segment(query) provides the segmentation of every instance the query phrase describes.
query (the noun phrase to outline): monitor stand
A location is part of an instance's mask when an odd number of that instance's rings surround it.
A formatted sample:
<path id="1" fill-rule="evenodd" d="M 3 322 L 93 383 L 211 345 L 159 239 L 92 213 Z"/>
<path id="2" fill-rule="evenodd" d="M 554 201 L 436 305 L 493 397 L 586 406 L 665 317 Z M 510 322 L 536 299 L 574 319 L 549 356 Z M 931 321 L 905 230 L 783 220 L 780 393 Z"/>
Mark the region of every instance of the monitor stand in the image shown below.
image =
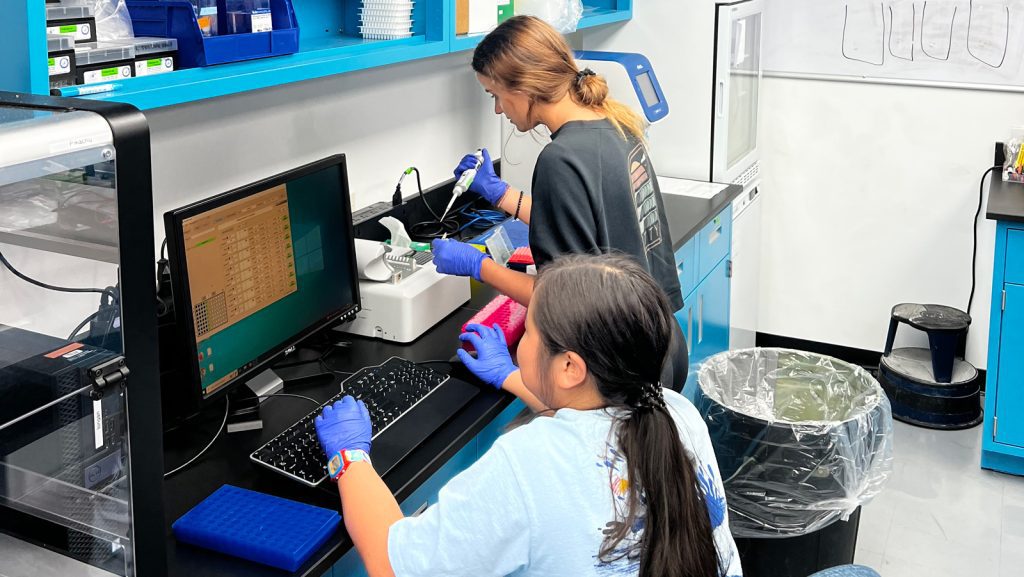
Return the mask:
<path id="1" fill-rule="evenodd" d="M 263 423 L 260 413 L 260 404 L 273 395 L 282 391 L 288 386 L 294 386 L 324 379 L 333 379 L 334 375 L 324 370 L 314 357 L 312 361 L 304 360 L 288 363 L 282 363 L 276 367 L 268 368 L 247 381 L 244 386 L 238 387 L 230 393 L 231 408 L 226 425 L 227 433 L 233 433 L 262 429 Z"/>

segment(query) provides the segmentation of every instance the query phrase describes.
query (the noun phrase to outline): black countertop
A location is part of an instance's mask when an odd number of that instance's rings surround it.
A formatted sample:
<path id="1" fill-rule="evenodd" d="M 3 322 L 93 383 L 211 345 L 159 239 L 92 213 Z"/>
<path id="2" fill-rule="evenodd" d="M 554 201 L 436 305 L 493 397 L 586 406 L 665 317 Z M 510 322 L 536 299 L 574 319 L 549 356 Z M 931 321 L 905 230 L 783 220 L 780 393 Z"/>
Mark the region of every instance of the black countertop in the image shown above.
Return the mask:
<path id="1" fill-rule="evenodd" d="M 273 397 L 261 404 L 263 430 L 222 435 L 203 457 L 192 466 L 164 482 L 164 500 L 167 529 L 168 574 L 174 576 L 203 577 L 212 576 L 280 577 L 287 574 L 277 569 L 177 542 L 169 525 L 225 483 L 322 507 L 339 510 L 340 502 L 336 485 L 326 482 L 321 488 L 310 488 L 256 465 L 249 460 L 250 453 L 311 410 L 311 402 L 291 397 Z M 444 427 L 432 435 L 382 478 L 400 502 L 407 498 L 450 458 L 470 441 L 515 399 L 510 395 L 481 385 L 480 393 Z M 335 371 L 355 371 L 365 366 L 378 364 L 395 355 L 417 362 L 448 359 L 454 356 L 462 324 L 497 294 L 490 288 L 474 283 L 472 300 L 411 344 L 405 345 L 338 333 L 334 340 L 351 343 L 345 347 L 337 347 L 326 359 Z M 217 402 L 188 425 L 167 434 L 165 441 L 165 467 L 169 469 L 188 460 L 213 436 L 223 417 L 224 404 Z M 353 546 L 343 527 L 293 575 L 321 577 Z M 283 392 L 308 396 L 322 402 L 337 393 L 343 375 L 332 381 L 288 387 Z M 433 369 L 473 382 L 462 365 L 430 364 Z M 320 353 L 300 350 L 315 359 Z"/>
<path id="2" fill-rule="evenodd" d="M 673 250 L 679 249 L 743 192 L 743 187 L 732 183 L 710 198 L 702 198 L 662 192 L 662 196 L 673 242 Z"/>
<path id="3" fill-rule="evenodd" d="M 988 206 L 986 215 L 988 219 L 1020 222 L 1024 222 L 1024 183 L 1003 182 L 1000 170 L 994 170 L 990 177 L 989 195 Z"/>

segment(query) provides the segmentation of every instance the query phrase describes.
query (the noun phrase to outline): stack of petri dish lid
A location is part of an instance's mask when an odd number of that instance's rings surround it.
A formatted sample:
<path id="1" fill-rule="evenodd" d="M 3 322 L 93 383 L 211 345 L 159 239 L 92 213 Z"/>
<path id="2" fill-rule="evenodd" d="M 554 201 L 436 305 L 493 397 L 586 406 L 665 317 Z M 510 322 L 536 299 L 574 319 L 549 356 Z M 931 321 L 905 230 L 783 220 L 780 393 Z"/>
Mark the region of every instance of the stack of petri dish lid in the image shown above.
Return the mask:
<path id="1" fill-rule="evenodd" d="M 412 16 L 414 0 L 363 0 L 360 10 L 360 34 L 365 39 L 382 40 L 408 38 L 412 36 L 412 30 L 413 20 Z"/>

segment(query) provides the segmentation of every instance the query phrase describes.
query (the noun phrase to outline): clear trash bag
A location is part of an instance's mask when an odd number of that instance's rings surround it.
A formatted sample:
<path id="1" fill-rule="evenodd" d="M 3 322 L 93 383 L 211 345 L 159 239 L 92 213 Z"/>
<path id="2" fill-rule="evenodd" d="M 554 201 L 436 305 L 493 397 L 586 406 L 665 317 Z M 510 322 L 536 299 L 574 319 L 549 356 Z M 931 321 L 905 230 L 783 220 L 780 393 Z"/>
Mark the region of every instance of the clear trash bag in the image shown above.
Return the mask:
<path id="1" fill-rule="evenodd" d="M 561 33 L 566 34 L 575 32 L 583 13 L 583 6 L 581 0 L 516 0 L 514 10 L 516 15 L 532 15 L 544 20 Z"/>
<path id="2" fill-rule="evenodd" d="M 708 425 L 721 471 L 729 506 L 732 532 L 737 538 L 791 537 L 811 533 L 848 516 L 879 493 L 892 472 L 892 419 L 889 401 L 877 381 L 864 369 L 830 357 L 786 349 L 755 348 L 725 352 L 706 360 L 699 373 L 695 404 Z"/>

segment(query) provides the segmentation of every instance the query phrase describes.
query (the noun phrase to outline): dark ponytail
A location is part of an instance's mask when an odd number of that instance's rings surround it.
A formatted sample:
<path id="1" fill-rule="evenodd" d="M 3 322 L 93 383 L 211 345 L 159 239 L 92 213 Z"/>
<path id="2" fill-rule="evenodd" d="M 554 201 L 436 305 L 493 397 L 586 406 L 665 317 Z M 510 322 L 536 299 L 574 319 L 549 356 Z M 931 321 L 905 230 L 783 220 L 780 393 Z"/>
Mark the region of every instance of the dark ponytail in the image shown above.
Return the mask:
<path id="1" fill-rule="evenodd" d="M 677 426 L 666 408 L 658 381 L 671 338 L 673 317 L 662 289 L 638 263 L 620 255 L 562 257 L 545 267 L 538 278 L 531 307 L 547 356 L 572 350 L 582 358 L 615 420 L 618 448 L 625 457 L 630 486 L 624 509 L 617 511 L 617 521 L 601 546 L 599 559 L 608 562 L 637 552 L 633 549 L 620 550 L 641 515 L 646 518 L 639 551 L 641 577 L 718 577 L 722 570 L 704 493 L 699 485 L 695 467 L 682 444 Z"/>

